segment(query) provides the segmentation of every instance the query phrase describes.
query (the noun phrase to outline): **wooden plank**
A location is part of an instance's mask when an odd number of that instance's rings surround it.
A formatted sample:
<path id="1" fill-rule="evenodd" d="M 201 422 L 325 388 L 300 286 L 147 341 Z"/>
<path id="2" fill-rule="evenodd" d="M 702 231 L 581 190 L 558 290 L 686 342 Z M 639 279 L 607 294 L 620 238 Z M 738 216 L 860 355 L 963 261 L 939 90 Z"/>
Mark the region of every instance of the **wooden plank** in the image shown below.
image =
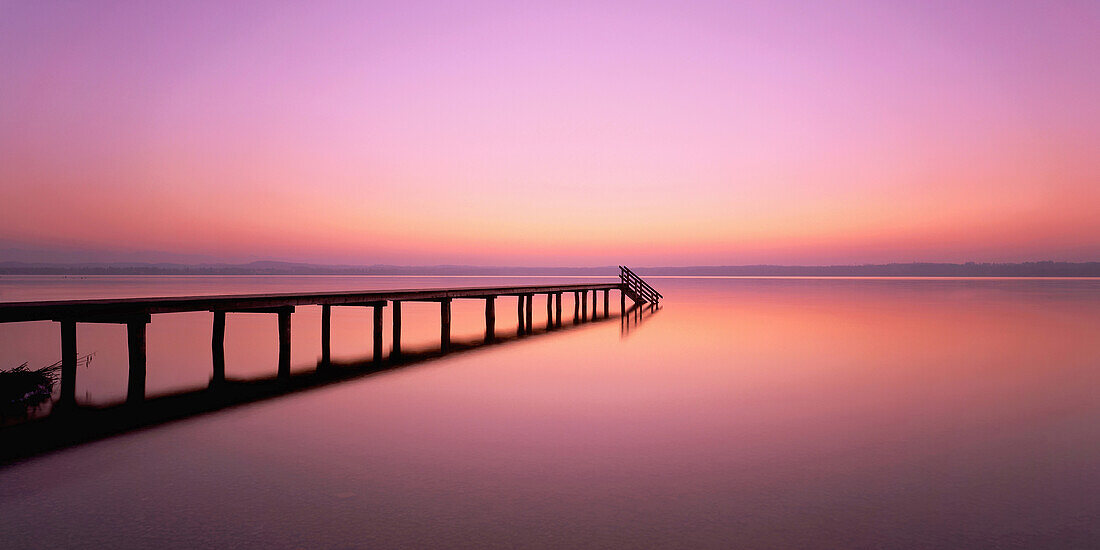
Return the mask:
<path id="1" fill-rule="evenodd" d="M 151 315 L 142 313 L 116 313 L 98 314 L 92 313 L 90 314 L 69 316 L 52 320 L 59 322 L 70 322 L 108 324 L 128 324 L 132 322 L 141 322 L 148 323 L 151 319 Z"/>
<path id="2" fill-rule="evenodd" d="M 392 301 L 438 301 L 444 299 L 474 299 L 492 296 L 574 291 L 579 289 L 590 290 L 618 288 L 622 283 L 602 283 L 598 284 L 492 287 L 474 287 L 443 289 L 395 290 L 337 293 L 303 293 L 112 299 L 23 302 L 0 302 L 0 323 L 42 320 L 75 320 L 79 322 L 128 322 L 129 316 L 196 311 L 265 312 L 278 313 L 273 308 L 313 305 L 372 305 L 377 302 Z"/>
<path id="3" fill-rule="evenodd" d="M 215 312 L 230 313 L 250 313 L 269 314 L 294 313 L 295 307 L 293 306 L 279 306 L 275 307 L 249 308 L 214 309 Z"/>
<path id="4" fill-rule="evenodd" d="M 387 302 L 383 300 L 374 300 L 376 301 L 358 302 L 349 303 L 331 304 L 321 304 L 324 306 L 359 307 L 385 307 L 387 304 Z"/>

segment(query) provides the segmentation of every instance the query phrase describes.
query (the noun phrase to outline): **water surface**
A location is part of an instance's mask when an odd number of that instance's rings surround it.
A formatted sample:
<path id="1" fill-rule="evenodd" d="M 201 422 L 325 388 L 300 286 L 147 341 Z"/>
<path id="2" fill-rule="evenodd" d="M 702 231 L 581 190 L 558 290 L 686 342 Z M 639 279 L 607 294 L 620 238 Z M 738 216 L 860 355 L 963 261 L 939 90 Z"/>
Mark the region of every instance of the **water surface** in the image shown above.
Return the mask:
<path id="1" fill-rule="evenodd" d="M 393 547 L 397 546 L 468 547 L 1094 547 L 1100 544 L 1100 393 L 1100 281 L 984 279 L 669 279 L 651 280 L 667 297 L 661 309 L 625 334 L 618 321 L 593 324 L 90 443 L 0 468 L 0 532 L 9 547 Z M 54 298 L 519 284 L 532 278 L 200 278 L 0 279 L 0 300 Z M 204 386 L 210 378 L 210 313 L 156 315 L 149 327 L 149 394 Z M 125 329 L 110 325 L 79 325 L 80 353 L 96 352 L 91 365 L 78 371 L 78 399 L 87 404 L 110 403 L 125 394 Z M 274 315 L 230 315 L 226 344 L 228 375 L 242 377 L 273 374 L 277 356 Z M 52 363 L 59 355 L 56 323 L 0 324 L 0 362 Z M 370 356 L 370 311 L 336 307 L 333 319 L 334 356 Z M 319 308 L 299 308 L 294 315 L 294 369 L 314 369 L 319 352 Z M 438 305 L 408 304 L 403 342 L 429 344 L 438 338 Z M 455 301 L 454 334 L 478 335 L 484 330 L 481 301 Z M 498 302 L 498 332 L 515 328 L 514 298 Z M 535 324 L 544 323 L 545 305 L 535 302 Z"/>

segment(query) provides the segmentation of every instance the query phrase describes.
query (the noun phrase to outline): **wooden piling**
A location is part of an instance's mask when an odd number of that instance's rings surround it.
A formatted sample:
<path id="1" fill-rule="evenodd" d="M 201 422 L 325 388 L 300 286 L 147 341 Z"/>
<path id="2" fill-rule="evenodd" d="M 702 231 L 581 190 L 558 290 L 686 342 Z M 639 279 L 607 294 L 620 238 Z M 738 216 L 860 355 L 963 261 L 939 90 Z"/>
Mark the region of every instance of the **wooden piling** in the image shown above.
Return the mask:
<path id="1" fill-rule="evenodd" d="M 626 296 L 622 289 L 620 289 L 620 315 L 625 316 L 626 312 Z"/>
<path id="2" fill-rule="evenodd" d="M 526 301 L 525 312 L 525 329 L 527 333 L 531 333 L 533 330 L 533 294 L 529 294 L 524 297 Z"/>
<path id="3" fill-rule="evenodd" d="M 61 374 L 60 405 L 66 407 L 75 405 L 75 382 L 77 361 L 76 330 L 76 321 L 61 321 L 61 349 L 62 361 Z"/>
<path id="4" fill-rule="evenodd" d="M 491 340 L 495 338 L 495 296 L 491 296 L 486 298 L 485 299 L 485 334 L 486 340 Z"/>
<path id="5" fill-rule="evenodd" d="M 517 295 L 517 334 L 523 334 L 526 332 L 524 324 L 525 322 L 525 318 L 524 309 L 526 300 L 524 295 Z"/>
<path id="6" fill-rule="evenodd" d="M 445 298 L 440 301 L 441 323 L 441 348 L 445 349 L 450 347 L 451 327 L 451 299 Z"/>
<path id="7" fill-rule="evenodd" d="M 546 296 L 546 326 L 548 330 L 554 326 L 553 307 L 553 294 L 549 292 Z"/>
<path id="8" fill-rule="evenodd" d="M 373 305 L 373 352 L 372 359 L 376 362 L 383 360 L 383 311 L 384 305 Z"/>
<path id="9" fill-rule="evenodd" d="M 327 366 L 331 363 L 331 305 L 327 304 L 322 304 L 321 334 L 322 357 L 321 361 L 322 365 Z"/>
<path id="10" fill-rule="evenodd" d="M 144 400 L 146 380 L 146 319 L 128 321 L 127 326 L 129 367 L 128 380 L 127 402 L 131 404 L 138 403 Z"/>
<path id="11" fill-rule="evenodd" d="M 278 312 L 279 352 L 278 376 L 281 378 L 289 378 L 290 374 L 291 334 L 291 310 L 282 310 Z"/>
<path id="12" fill-rule="evenodd" d="M 224 344 L 226 315 L 224 311 L 214 311 L 211 342 L 212 360 L 213 367 L 212 380 L 215 383 L 220 383 L 225 381 L 225 359 Z"/>
<path id="13" fill-rule="evenodd" d="M 555 327 L 561 327 L 562 321 L 562 292 L 554 292 L 555 310 Z"/>
<path id="14" fill-rule="evenodd" d="M 401 354 L 401 350 L 402 314 L 400 301 L 392 301 L 392 341 L 391 356 L 397 356 Z"/>
<path id="15" fill-rule="evenodd" d="M 581 302 L 580 293 L 579 291 L 573 291 L 574 301 L 574 307 L 573 320 L 574 324 L 579 322 L 580 302 Z"/>
<path id="16" fill-rule="evenodd" d="M 609 296 L 610 290 L 606 288 L 603 292 L 603 298 L 604 318 L 609 318 Z"/>
<path id="17" fill-rule="evenodd" d="M 581 291 L 581 321 L 587 321 L 588 317 L 588 291 Z"/>

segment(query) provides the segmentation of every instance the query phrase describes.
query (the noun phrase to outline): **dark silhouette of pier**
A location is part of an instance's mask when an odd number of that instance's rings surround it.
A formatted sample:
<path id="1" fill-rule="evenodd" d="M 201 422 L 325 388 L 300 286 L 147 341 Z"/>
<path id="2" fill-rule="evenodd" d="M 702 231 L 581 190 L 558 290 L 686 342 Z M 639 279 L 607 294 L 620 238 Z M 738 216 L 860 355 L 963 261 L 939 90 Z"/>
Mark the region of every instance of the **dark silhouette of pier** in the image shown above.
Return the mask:
<path id="1" fill-rule="evenodd" d="M 60 395 L 48 416 L 0 429 L 0 461 L 6 461 L 146 426 L 396 369 L 454 354 L 496 346 L 610 319 L 610 291 L 619 291 L 622 335 L 658 309 L 659 293 L 623 266 L 619 283 L 319 293 L 0 303 L 0 322 L 51 320 L 60 323 L 62 360 Z M 212 375 L 208 388 L 145 399 L 146 360 L 145 329 L 153 313 L 212 311 Z M 107 407 L 81 407 L 75 402 L 76 348 L 76 326 L 78 322 L 125 324 L 127 328 L 129 367 L 126 404 Z M 225 378 L 224 337 L 226 313 L 261 313 L 278 315 L 279 363 L 275 377 L 243 380 Z M 331 307 L 373 307 L 373 355 L 353 362 L 331 360 Z M 290 317 L 297 305 L 322 305 L 322 353 L 314 371 L 292 374 L 290 370 Z M 438 347 L 408 348 L 401 345 L 401 302 L 427 301 L 440 303 L 440 339 Z M 451 337 L 450 306 L 453 299 L 479 299 L 485 302 L 485 332 L 482 338 L 456 340 Z M 498 334 L 495 328 L 496 297 L 517 296 L 517 327 L 514 334 Z M 546 325 L 537 329 L 533 323 L 533 295 L 547 294 Z M 392 307 L 392 346 L 389 355 L 383 355 L 383 307 Z M 562 323 L 562 295 L 573 293 L 574 312 L 569 323 Z M 626 306 L 627 297 L 633 302 L 629 310 Z"/>

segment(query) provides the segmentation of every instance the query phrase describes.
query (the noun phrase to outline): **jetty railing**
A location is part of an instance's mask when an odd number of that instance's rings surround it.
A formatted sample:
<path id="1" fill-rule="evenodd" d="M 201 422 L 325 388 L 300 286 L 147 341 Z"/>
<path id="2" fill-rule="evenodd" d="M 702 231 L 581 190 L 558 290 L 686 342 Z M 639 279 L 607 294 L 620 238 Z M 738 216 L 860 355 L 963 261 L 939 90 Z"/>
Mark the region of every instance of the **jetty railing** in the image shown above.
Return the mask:
<path id="1" fill-rule="evenodd" d="M 77 360 L 76 323 L 109 323 L 126 325 L 129 363 L 127 402 L 136 403 L 144 400 L 146 381 L 146 328 L 153 314 L 208 311 L 213 314 L 211 345 L 213 364 L 213 382 L 225 381 L 224 337 L 226 313 L 248 313 L 278 315 L 278 377 L 290 378 L 291 316 L 297 305 L 322 305 L 321 338 L 323 364 L 330 363 L 331 307 L 373 307 L 373 358 L 383 360 L 383 307 L 392 307 L 391 358 L 401 355 L 401 303 L 406 302 L 438 302 L 440 306 L 440 346 L 445 350 L 451 345 L 451 301 L 455 299 L 479 299 L 485 302 L 486 341 L 495 338 L 496 297 L 517 296 L 518 334 L 531 334 L 534 294 L 547 295 L 547 324 L 562 327 L 562 294 L 573 293 L 573 323 L 598 318 L 597 294 L 603 292 L 603 317 L 609 317 L 609 292 L 619 290 L 621 297 L 621 312 L 626 312 L 625 301 L 628 296 L 635 303 L 654 303 L 663 296 L 623 266 L 619 283 L 446 288 L 399 290 L 142 298 L 0 303 L 0 323 L 49 320 L 61 324 L 61 389 L 56 411 L 75 405 L 75 383 Z M 589 292 L 592 310 L 589 316 Z"/>
<path id="2" fill-rule="evenodd" d="M 630 297 L 637 302 L 642 302 L 657 303 L 663 296 L 626 266 L 619 266 L 620 270 L 620 279 L 624 288 L 634 295 Z"/>

